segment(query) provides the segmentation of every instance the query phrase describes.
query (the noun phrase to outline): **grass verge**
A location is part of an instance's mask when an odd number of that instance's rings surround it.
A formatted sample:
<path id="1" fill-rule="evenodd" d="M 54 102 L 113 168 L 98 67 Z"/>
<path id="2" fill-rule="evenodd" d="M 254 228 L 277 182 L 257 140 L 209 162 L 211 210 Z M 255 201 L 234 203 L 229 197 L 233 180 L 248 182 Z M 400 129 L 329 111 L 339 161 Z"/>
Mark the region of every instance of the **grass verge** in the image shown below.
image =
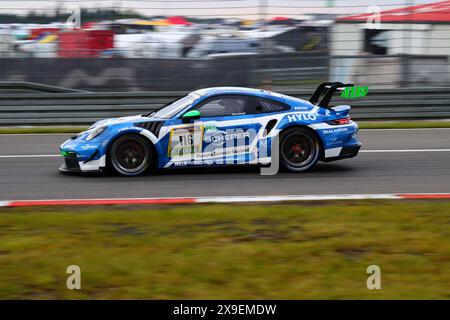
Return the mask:
<path id="1" fill-rule="evenodd" d="M 326 299 L 446 299 L 450 298 L 450 202 L 405 202 L 373 201 L 369 202 L 322 203 L 274 205 L 215 205 L 136 207 L 22 208 L 4 208 L 0 210 L 0 299 L 59 299 L 63 298 L 102 299 Z M 66 287 L 66 268 L 70 265 L 80 265 L 82 290 L 69 291 Z M 366 268 L 373 263 L 381 267 L 382 290 L 368 290 Z"/>

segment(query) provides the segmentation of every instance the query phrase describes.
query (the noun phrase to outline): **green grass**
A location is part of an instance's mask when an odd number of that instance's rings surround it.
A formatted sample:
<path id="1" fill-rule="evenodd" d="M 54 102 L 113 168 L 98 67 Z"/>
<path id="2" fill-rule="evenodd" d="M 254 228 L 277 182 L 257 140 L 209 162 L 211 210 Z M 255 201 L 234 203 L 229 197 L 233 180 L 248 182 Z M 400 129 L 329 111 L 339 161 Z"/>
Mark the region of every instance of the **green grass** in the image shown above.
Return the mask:
<path id="1" fill-rule="evenodd" d="M 65 298 L 96 299 L 310 299 L 344 299 L 348 298 L 365 299 L 450 299 L 450 202 L 402 202 L 374 201 L 370 202 L 320 203 L 306 203 L 279 205 L 215 205 L 136 207 L 80 207 L 71 209 L 29 208 L 4 208 L 0 210 L 0 299 L 56 299 Z M 81 266 L 83 290 L 71 291 L 66 289 L 66 267 L 73 264 Z M 373 263 L 381 267 L 382 290 L 368 290 L 366 286 L 366 268 Z"/>

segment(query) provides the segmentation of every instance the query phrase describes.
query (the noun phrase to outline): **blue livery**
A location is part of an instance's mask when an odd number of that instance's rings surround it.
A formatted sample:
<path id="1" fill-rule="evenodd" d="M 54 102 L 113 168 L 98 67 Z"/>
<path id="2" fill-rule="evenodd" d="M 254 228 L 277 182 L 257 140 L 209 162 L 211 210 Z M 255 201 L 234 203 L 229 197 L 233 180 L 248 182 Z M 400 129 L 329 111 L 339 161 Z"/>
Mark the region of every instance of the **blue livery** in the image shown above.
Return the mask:
<path id="1" fill-rule="evenodd" d="M 325 83 L 320 85 L 309 101 L 265 90 L 236 87 L 217 87 L 198 90 L 168 104 L 159 110 L 148 114 L 102 120 L 95 123 L 87 130 L 72 137 L 59 147 L 64 159 L 64 163 L 59 170 L 66 172 L 87 172 L 111 170 L 123 175 L 130 176 L 142 174 L 153 169 L 247 164 L 254 165 L 269 165 L 272 161 L 272 148 L 274 141 L 278 143 L 278 157 L 280 165 L 289 170 L 299 172 L 312 169 L 318 161 L 331 161 L 356 156 L 361 146 L 357 136 L 358 125 L 349 118 L 350 106 L 342 105 L 332 107 L 328 106 L 332 95 L 335 91 L 351 85 L 339 83 Z M 325 94 L 322 100 L 318 101 L 323 92 Z"/>

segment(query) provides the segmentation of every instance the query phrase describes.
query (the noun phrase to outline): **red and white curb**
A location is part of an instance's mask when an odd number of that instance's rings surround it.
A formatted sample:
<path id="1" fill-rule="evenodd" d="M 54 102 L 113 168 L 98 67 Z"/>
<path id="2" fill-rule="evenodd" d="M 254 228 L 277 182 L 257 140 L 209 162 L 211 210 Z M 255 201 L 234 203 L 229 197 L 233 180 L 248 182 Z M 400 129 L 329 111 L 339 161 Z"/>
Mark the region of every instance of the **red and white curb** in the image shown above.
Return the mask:
<path id="1" fill-rule="evenodd" d="M 412 193 L 410 194 L 341 194 L 319 195 L 295 195 L 263 196 L 230 196 L 208 197 L 185 197 L 163 198 L 123 198 L 89 199 L 62 199 L 40 200 L 22 200 L 0 201 L 0 207 L 19 207 L 42 206 L 67 206 L 90 205 L 128 205 L 151 204 L 184 204 L 207 203 L 231 203 L 274 202 L 297 201 L 351 200 L 380 199 L 450 199 L 450 193 Z"/>

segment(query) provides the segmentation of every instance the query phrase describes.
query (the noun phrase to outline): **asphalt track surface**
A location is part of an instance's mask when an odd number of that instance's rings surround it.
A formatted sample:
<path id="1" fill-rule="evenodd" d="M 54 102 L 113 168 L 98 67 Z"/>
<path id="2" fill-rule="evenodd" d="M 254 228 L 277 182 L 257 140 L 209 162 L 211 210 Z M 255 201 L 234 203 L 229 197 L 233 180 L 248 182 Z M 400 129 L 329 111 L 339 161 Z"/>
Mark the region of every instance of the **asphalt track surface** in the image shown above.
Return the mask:
<path id="1" fill-rule="evenodd" d="M 363 144 L 362 152 L 355 158 L 329 163 L 321 163 L 314 171 L 306 173 L 282 173 L 272 176 L 261 176 L 258 168 L 182 169 L 168 170 L 151 175 L 139 177 L 129 177 L 92 175 L 84 176 L 59 174 L 58 169 L 63 159 L 57 156 L 59 144 L 66 140 L 71 134 L 29 135 L 0 135 L 0 200 L 107 198 L 185 197 L 222 196 L 339 194 L 356 193 L 450 193 L 450 129 L 406 129 L 404 130 L 360 130 L 360 138 Z"/>

